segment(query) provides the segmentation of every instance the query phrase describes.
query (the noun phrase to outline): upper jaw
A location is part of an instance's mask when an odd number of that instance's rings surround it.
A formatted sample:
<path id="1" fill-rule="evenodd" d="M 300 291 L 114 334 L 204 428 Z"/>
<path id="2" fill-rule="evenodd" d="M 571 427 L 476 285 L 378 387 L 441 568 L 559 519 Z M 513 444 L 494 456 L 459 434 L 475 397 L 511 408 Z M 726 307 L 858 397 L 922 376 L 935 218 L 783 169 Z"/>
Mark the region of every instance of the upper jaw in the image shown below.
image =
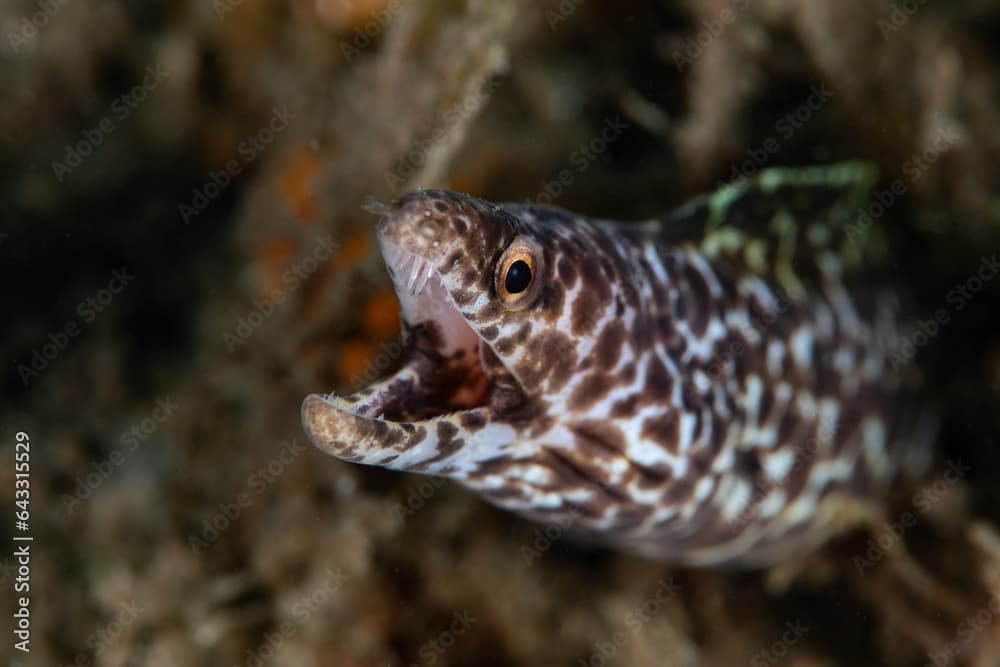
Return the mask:
<path id="1" fill-rule="evenodd" d="M 470 360 L 478 354 L 481 343 L 481 338 L 461 313 L 438 266 L 436 257 L 429 257 L 411 244 L 387 235 L 380 230 L 380 244 L 385 265 L 389 273 L 400 304 L 400 312 L 405 334 L 409 339 L 415 330 L 432 326 L 440 336 L 438 340 L 428 341 L 425 350 L 450 358 L 458 355 Z"/>
<path id="2" fill-rule="evenodd" d="M 419 296 L 431 278 L 436 275 L 440 280 L 440 276 L 436 271 L 432 262 L 419 254 L 393 243 L 382 242 L 383 257 L 386 265 L 390 272 L 397 293 L 401 297 L 405 294 L 412 296 Z"/>

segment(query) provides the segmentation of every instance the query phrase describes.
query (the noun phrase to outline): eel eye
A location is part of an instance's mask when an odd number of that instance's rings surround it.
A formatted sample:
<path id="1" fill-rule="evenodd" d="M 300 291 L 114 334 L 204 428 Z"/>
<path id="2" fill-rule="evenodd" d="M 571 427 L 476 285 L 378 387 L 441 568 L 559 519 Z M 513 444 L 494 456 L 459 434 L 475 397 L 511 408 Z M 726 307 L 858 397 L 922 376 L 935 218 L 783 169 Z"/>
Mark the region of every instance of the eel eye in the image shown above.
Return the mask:
<path id="1" fill-rule="evenodd" d="M 518 259 L 508 267 L 505 279 L 505 287 L 507 292 L 511 294 L 517 294 L 523 292 L 531 284 L 532 276 L 532 271 L 530 267 L 524 260 Z"/>
<path id="2" fill-rule="evenodd" d="M 529 306 L 540 291 L 540 282 L 542 252 L 537 243 L 530 238 L 521 236 L 515 239 L 502 254 L 497 264 L 495 275 L 496 290 L 504 306 L 509 310 L 520 310 Z"/>

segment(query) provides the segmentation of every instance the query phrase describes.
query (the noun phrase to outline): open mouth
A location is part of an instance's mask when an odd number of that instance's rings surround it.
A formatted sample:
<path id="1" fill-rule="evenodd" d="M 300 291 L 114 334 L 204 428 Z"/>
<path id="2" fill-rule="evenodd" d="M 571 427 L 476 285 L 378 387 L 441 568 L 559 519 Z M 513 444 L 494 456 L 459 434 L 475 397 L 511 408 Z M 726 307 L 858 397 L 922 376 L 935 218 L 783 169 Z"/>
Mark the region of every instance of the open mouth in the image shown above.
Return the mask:
<path id="1" fill-rule="evenodd" d="M 521 388 L 487 343 L 479 336 L 460 313 L 436 269 L 424 258 L 397 246 L 385 244 L 383 253 L 399 299 L 404 327 L 403 347 L 406 358 L 399 370 L 347 397 L 336 399 L 340 408 L 360 417 L 395 422 L 414 422 L 477 409 L 493 410 L 508 407 L 524 398 Z"/>

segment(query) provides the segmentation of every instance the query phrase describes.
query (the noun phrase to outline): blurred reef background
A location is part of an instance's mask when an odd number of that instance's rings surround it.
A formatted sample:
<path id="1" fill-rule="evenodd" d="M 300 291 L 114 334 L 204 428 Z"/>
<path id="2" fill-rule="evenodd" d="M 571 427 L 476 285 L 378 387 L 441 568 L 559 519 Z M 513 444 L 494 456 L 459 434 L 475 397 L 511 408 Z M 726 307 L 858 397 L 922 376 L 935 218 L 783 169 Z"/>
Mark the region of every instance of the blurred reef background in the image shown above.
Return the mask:
<path id="1" fill-rule="evenodd" d="M 28 432 L 32 451 L 32 665 L 564 666 L 1000 665 L 1000 331 L 1000 275 L 990 275 L 1000 244 L 1000 3 L 991 1 L 753 0 L 203 0 L 5 0 L 0 3 L 0 261 L 3 265 L 0 400 L 4 444 L 0 494 L 5 512 L 14 505 L 13 433 Z M 582 545 L 485 505 L 452 484 L 344 464 L 313 449 L 300 429 L 299 404 L 308 392 L 354 390 L 398 362 L 398 308 L 375 243 L 369 197 L 387 201 L 415 187 L 447 187 L 497 201 L 535 201 L 618 219 L 641 219 L 764 166 L 819 164 L 853 158 L 875 162 L 883 176 L 869 220 L 889 234 L 901 278 L 918 303 L 910 357 L 927 365 L 945 420 L 933 467 L 921 486 L 899 489 L 882 525 L 846 536 L 805 561 L 765 572 L 688 571 Z M 0 561 L 5 600 L 16 570 L 6 549 Z M 8 638 L 0 659 L 18 660 Z"/>

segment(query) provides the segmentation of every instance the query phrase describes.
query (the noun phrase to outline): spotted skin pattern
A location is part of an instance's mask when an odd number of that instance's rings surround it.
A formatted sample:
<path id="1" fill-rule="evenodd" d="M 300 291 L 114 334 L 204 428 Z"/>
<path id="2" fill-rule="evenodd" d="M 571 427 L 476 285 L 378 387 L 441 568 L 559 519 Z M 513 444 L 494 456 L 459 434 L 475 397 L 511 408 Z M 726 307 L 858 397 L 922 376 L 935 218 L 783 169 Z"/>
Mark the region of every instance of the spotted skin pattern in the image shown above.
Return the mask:
<path id="1" fill-rule="evenodd" d="M 886 362 L 902 316 L 900 300 L 882 273 L 885 245 L 873 234 L 862 245 L 845 233 L 876 176 L 865 164 L 847 163 L 822 168 L 769 170 L 693 202 L 661 219 L 630 223 L 590 219 L 557 208 L 516 204 L 495 205 L 450 191 L 417 191 L 392 204 L 378 225 L 379 244 L 400 300 L 408 355 L 399 372 L 351 396 L 313 395 L 305 399 L 301 412 L 306 433 L 321 450 L 344 460 L 454 479 L 495 504 L 539 521 L 570 524 L 575 532 L 649 557 L 692 565 L 764 566 L 803 552 L 830 536 L 844 507 L 874 502 L 901 470 L 917 474 L 926 464 L 934 431 L 933 416 L 921 403 L 919 378 L 892 371 Z M 523 245 L 535 263 L 531 287 L 514 308 L 503 299 L 504 256 Z"/>

